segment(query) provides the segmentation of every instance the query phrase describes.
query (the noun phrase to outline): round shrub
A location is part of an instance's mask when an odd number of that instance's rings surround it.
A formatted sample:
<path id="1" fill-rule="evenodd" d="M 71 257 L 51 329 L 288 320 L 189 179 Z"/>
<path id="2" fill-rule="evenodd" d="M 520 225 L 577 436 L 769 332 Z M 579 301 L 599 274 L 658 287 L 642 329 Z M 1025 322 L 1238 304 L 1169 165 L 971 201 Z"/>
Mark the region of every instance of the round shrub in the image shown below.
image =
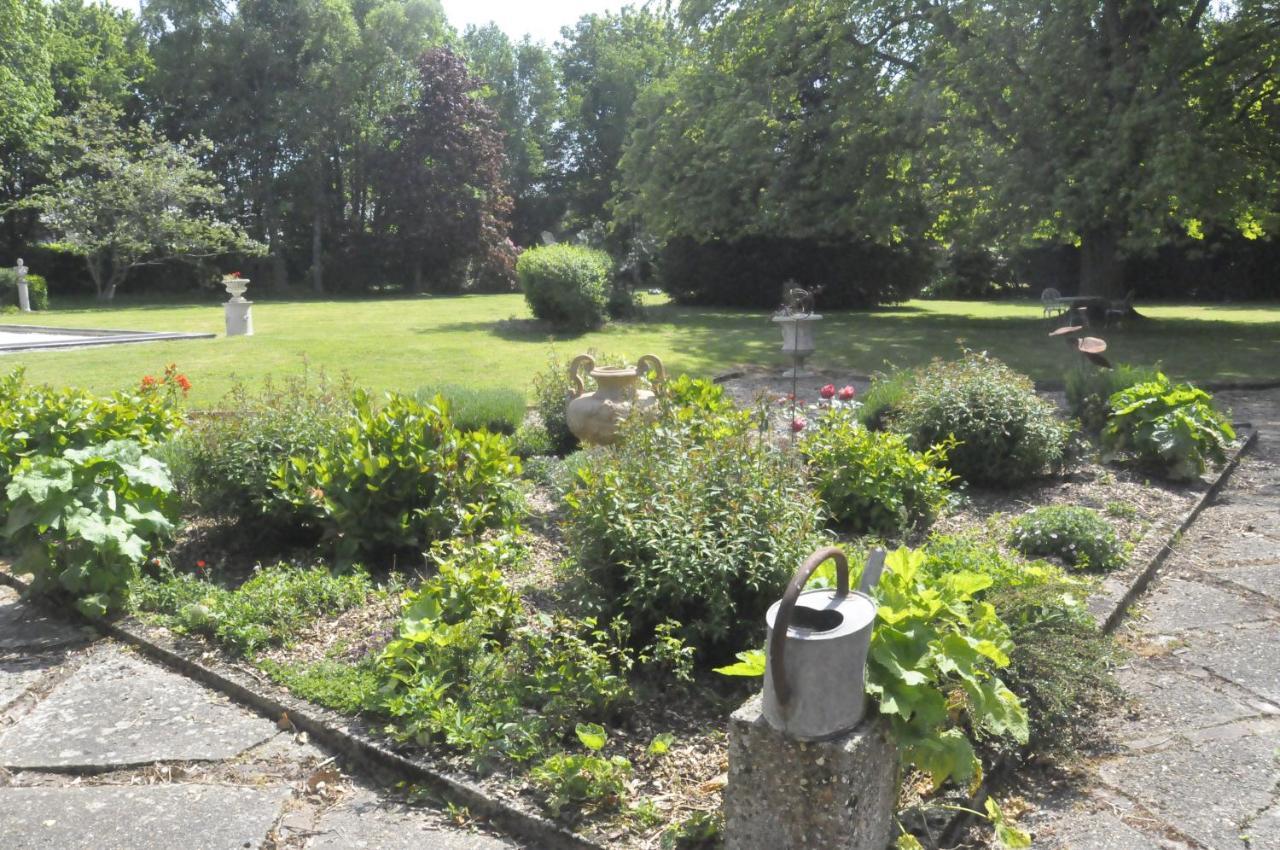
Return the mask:
<path id="1" fill-rule="evenodd" d="M 1068 565 L 1082 569 L 1110 570 L 1123 565 L 1125 558 L 1124 548 L 1110 524 L 1092 509 L 1075 506 L 1046 506 L 1029 511 L 1014 522 L 1009 541 L 1011 546 L 1029 556 L 1059 558 Z"/>
<path id="2" fill-rule="evenodd" d="M 834 410 L 818 421 L 816 427 L 806 433 L 799 447 L 808 464 L 812 480 L 832 519 L 844 529 L 854 533 L 872 533 L 888 537 L 902 534 L 914 526 L 928 526 L 948 503 L 950 482 L 955 478 L 943 465 L 946 459 L 946 446 L 935 447 L 923 453 L 912 451 L 901 435 L 872 431 L 858 424 L 852 411 Z"/>
<path id="3" fill-rule="evenodd" d="M 898 412 L 891 418 L 892 429 L 907 436 L 912 448 L 922 452 L 954 435 L 958 444 L 948 452 L 948 466 L 970 484 L 992 486 L 1014 484 L 1039 476 L 1061 463 L 1071 429 L 1056 417 L 1054 405 L 1036 396 L 1031 379 L 981 352 L 968 352 L 958 362 L 936 360 L 915 374 L 898 404 Z"/>
<path id="4" fill-rule="evenodd" d="M 520 255 L 516 265 L 517 277 L 533 315 L 563 330 L 586 330 L 598 327 L 603 323 L 606 313 L 610 280 L 613 268 L 612 260 L 606 252 L 579 245 L 558 244 L 528 249 Z"/>
<path id="5" fill-rule="evenodd" d="M 816 497 L 808 487 L 802 467 L 788 455 L 760 442 L 747 429 L 706 439 L 665 420 L 659 425 L 639 424 L 625 430 L 621 442 L 611 450 L 592 450 L 577 465 L 575 480 L 566 496 L 565 530 L 588 605 L 605 618 L 622 617 L 631 623 L 633 640 L 648 641 L 657 627 L 670 618 L 680 623 L 679 635 L 707 657 L 739 649 L 746 640 L 758 638 L 767 606 L 779 597 L 788 579 L 819 538 L 823 515 Z"/>

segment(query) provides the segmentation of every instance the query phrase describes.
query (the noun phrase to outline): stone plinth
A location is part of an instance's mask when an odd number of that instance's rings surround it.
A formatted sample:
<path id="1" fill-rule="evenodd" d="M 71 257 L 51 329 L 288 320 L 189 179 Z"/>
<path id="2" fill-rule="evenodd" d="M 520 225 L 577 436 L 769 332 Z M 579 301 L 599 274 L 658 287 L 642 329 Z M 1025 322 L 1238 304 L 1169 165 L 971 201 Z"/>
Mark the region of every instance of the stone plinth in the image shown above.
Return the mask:
<path id="1" fill-rule="evenodd" d="M 827 850 L 884 850 L 892 839 L 895 807 L 899 789 L 899 755 L 887 722 L 878 714 L 869 715 L 856 729 L 846 735 L 824 742 L 799 742 L 782 735 L 764 720 L 761 697 L 757 694 L 731 716 L 729 734 L 729 780 L 724 792 L 725 850 L 801 850 L 806 847 Z"/>
<path id="2" fill-rule="evenodd" d="M 226 323 L 226 333 L 227 337 L 241 335 L 254 335 L 251 309 L 253 301 L 233 301 L 224 303 Z"/>

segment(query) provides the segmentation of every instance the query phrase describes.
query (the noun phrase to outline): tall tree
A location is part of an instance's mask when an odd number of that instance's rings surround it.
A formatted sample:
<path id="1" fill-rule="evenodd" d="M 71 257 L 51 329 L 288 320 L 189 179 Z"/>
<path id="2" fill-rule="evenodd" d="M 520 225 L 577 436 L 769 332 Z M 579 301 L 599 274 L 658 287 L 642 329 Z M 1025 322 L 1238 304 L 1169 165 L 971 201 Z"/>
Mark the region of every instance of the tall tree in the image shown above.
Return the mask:
<path id="1" fill-rule="evenodd" d="M 502 139 L 494 114 L 478 96 L 479 83 L 469 75 L 462 59 L 446 48 L 436 48 L 420 58 L 418 91 L 413 101 L 397 109 L 387 121 L 388 148 L 376 174 L 377 222 L 388 249 L 411 269 L 414 289 L 456 289 L 467 273 L 494 286 L 510 288 L 514 275 L 514 248 L 507 237 L 510 202 L 503 181 L 504 156 Z"/>
<path id="2" fill-rule="evenodd" d="M 200 165 L 193 153 L 201 144 L 178 144 L 161 139 L 145 124 L 122 129 L 118 109 L 97 101 L 88 101 L 76 114 L 55 120 L 55 143 L 62 153 L 54 167 L 53 181 L 23 202 L 41 210 L 45 225 L 60 239 L 64 249 L 84 256 L 100 300 L 111 301 L 131 269 L 171 259 L 197 259 L 231 252 L 252 253 L 258 246 L 238 228 L 220 219 L 221 187 Z"/>
<path id="3" fill-rule="evenodd" d="M 556 157 L 553 131 L 558 117 L 559 99 L 555 69 L 550 51 L 527 37 L 515 44 L 494 23 L 483 27 L 468 27 L 463 36 L 463 47 L 471 73 L 484 83 L 481 94 L 494 112 L 503 133 L 507 164 L 504 174 L 513 199 L 512 237 L 520 245 L 534 244 L 541 232 L 553 230 L 565 208 L 562 199 L 551 184 L 551 164 Z"/>
<path id="4" fill-rule="evenodd" d="M 624 7 L 620 12 L 583 16 L 573 28 L 564 28 L 556 59 L 564 98 L 564 104 L 556 140 L 561 187 L 569 208 L 569 225 L 578 229 L 609 218 L 608 207 L 619 181 L 618 165 L 630 127 L 633 109 L 639 94 L 668 70 L 674 56 L 676 32 L 669 18 L 644 8 Z"/>
<path id="5" fill-rule="evenodd" d="M 1162 244 L 1178 229 L 1195 231 L 1210 223 L 1229 223 L 1242 215 L 1245 198 L 1234 191 L 1246 169 L 1229 115 L 1201 91 L 1225 85 L 1232 68 L 1257 54 L 1257 28 L 1235 26 L 1249 4 L 1212 5 L 1206 0 L 1069 0 L 1049 6 L 1025 0 L 983 6 L 951 0 L 880 0 L 858 9 L 851 38 L 886 56 L 890 78 L 902 81 L 900 103 L 911 110 L 921 136 L 919 168 L 947 226 L 984 230 L 1007 243 L 1047 240 L 1078 244 L 1081 250 L 1080 293 L 1115 297 L 1123 292 L 1122 257 Z"/>
<path id="6" fill-rule="evenodd" d="M 3 217 L 5 242 L 15 249 L 29 230 L 33 217 L 30 212 L 12 207 L 38 184 L 40 171 L 40 151 L 47 137 L 47 121 L 55 106 L 54 93 L 50 78 L 51 58 L 47 45 L 50 29 L 47 10 L 41 0 L 0 0 L 0 213 Z"/>

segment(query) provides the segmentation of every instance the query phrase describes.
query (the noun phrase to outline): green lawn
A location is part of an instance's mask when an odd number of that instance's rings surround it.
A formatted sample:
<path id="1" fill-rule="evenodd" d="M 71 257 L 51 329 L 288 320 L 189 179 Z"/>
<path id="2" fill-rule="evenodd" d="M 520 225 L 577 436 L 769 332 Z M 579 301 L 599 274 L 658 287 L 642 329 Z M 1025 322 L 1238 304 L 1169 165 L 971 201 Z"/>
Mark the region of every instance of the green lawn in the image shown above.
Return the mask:
<path id="1" fill-rule="evenodd" d="M 194 382 L 193 403 L 212 406 L 234 381 L 301 371 L 307 363 L 373 388 L 413 389 L 422 384 L 446 382 L 526 387 L 531 375 L 543 367 L 552 348 L 565 359 L 589 347 L 633 358 L 648 351 L 660 355 L 672 371 L 711 375 L 737 364 L 782 365 L 779 332 L 764 313 L 674 306 L 654 298 L 643 319 L 575 337 L 551 339 L 531 322 L 522 297 L 516 294 L 319 301 L 258 301 L 254 307 L 255 337 L 167 342 L 0 356 L 0 369 L 22 365 L 33 380 L 83 386 L 100 392 L 128 385 L 174 361 Z M 956 354 L 961 345 L 986 350 L 1039 379 L 1056 379 L 1068 361 L 1063 343 L 1045 337 L 1049 326 L 1038 303 L 913 301 L 901 306 L 870 311 L 828 314 L 819 327 L 814 366 L 837 366 L 864 373 Z M 1112 359 L 1139 363 L 1162 361 L 1170 375 L 1197 380 L 1280 379 L 1280 304 L 1240 306 L 1139 305 L 1151 319 L 1126 328 L 1093 330 L 1108 340 Z M 222 333 L 223 311 L 218 303 L 124 303 L 114 308 L 77 307 L 28 316 L 0 315 L 0 323 Z"/>

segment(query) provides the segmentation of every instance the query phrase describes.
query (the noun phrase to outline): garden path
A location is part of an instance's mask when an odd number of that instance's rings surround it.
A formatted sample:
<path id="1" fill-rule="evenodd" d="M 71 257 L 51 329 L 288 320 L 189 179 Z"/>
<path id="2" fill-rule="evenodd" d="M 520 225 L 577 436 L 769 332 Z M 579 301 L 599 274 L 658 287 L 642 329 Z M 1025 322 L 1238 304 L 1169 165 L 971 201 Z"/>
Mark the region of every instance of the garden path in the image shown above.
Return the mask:
<path id="1" fill-rule="evenodd" d="M 146 848 L 304 850 L 371 848 L 382 850 L 512 850 L 516 845 L 482 834 L 454 828 L 434 809 L 393 803 L 376 786 L 341 772 L 337 761 L 288 727 L 242 709 L 214 691 L 146 659 L 90 629 L 59 620 L 19 600 L 15 591 L 0 585 L 0 834 L 3 846 L 15 850 L 139 850 Z"/>
<path id="2" fill-rule="evenodd" d="M 1250 421 L 1261 433 L 1255 452 L 1244 460 L 1215 501 L 1195 521 L 1119 633 L 1133 655 L 1119 675 L 1132 703 L 1113 722 L 1114 751 L 1089 763 L 1086 780 L 1062 784 L 1036 802 L 1039 811 L 1023 816 L 1023 825 L 1034 831 L 1036 848 L 1088 850 L 1280 850 L 1280 390 L 1217 394 L 1217 400 L 1234 409 L 1236 421 Z"/>

